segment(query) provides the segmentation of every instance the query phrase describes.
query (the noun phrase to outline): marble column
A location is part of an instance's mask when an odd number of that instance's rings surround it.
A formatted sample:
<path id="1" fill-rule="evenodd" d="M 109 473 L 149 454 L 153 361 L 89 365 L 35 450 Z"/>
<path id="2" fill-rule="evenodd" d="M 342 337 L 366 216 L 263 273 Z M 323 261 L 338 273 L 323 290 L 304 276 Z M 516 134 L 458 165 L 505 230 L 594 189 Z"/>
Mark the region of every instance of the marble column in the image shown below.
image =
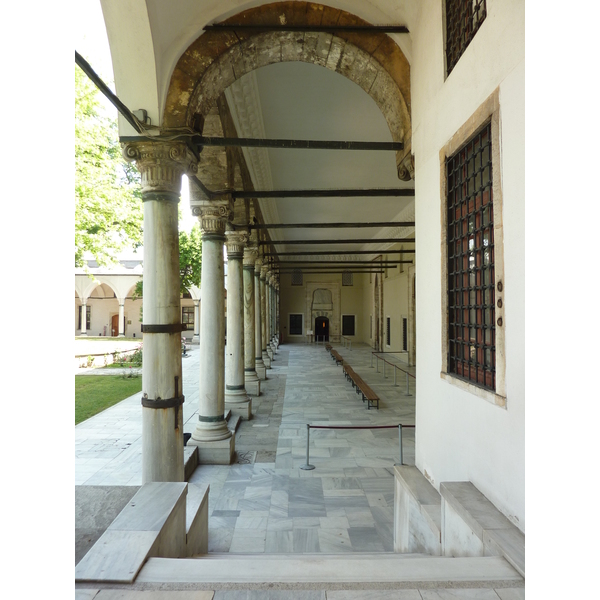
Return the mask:
<path id="1" fill-rule="evenodd" d="M 202 333 L 200 337 L 199 360 L 200 365 L 198 423 L 186 445 L 198 447 L 199 464 L 231 464 L 235 449 L 235 439 L 228 427 L 225 418 L 225 393 L 224 286 L 224 264 L 223 247 L 225 240 L 225 230 L 231 211 L 226 204 L 211 202 L 193 208 L 194 214 L 200 215 L 202 242 L 202 266 L 201 270 L 202 292 L 202 308 L 200 316 L 200 328 Z M 197 192 L 191 191 L 192 199 Z"/>
<path id="2" fill-rule="evenodd" d="M 255 316 L 255 369 L 258 377 L 262 380 L 266 380 L 266 366 L 264 363 L 262 355 L 262 320 L 260 274 L 262 266 L 262 258 L 257 258 L 255 262 L 254 280 Z"/>
<path id="3" fill-rule="evenodd" d="M 199 331 L 200 323 L 200 300 L 194 299 L 194 334 L 191 343 L 195 345 L 200 343 Z"/>
<path id="4" fill-rule="evenodd" d="M 118 299 L 119 307 L 119 314 L 118 333 L 118 337 L 124 337 L 124 305 L 125 299 L 120 298 Z"/>
<path id="5" fill-rule="evenodd" d="M 265 290 L 267 297 L 267 312 L 269 325 L 267 328 L 267 353 L 272 362 L 275 360 L 275 351 L 273 348 L 273 300 L 272 287 L 273 271 L 267 271 L 267 275 L 265 279 Z"/>
<path id="6" fill-rule="evenodd" d="M 144 356 L 142 374 L 142 483 L 162 481 L 184 481 L 182 386 L 180 292 L 178 218 L 178 206 L 182 175 L 186 172 L 195 172 L 196 161 L 183 142 L 145 142 L 125 144 L 123 151 L 126 160 L 135 161 L 141 174 L 144 217 L 144 251 L 143 338 Z"/>
<path id="7" fill-rule="evenodd" d="M 270 279 L 270 288 L 271 310 L 271 329 L 270 344 L 274 354 L 277 352 L 276 335 L 276 312 L 275 289 L 275 273 L 272 271 Z"/>
<path id="8" fill-rule="evenodd" d="M 80 310 L 81 310 L 81 327 L 80 336 L 87 336 L 87 299 L 83 299 Z"/>
<path id="9" fill-rule="evenodd" d="M 253 396 L 260 396 L 260 381 L 256 369 L 255 328 L 255 306 L 254 277 L 255 263 L 257 252 L 255 248 L 247 246 L 244 248 L 243 265 L 243 291 L 244 313 L 244 366 L 245 388 L 248 393 Z"/>
<path id="10" fill-rule="evenodd" d="M 267 369 L 271 369 L 271 359 L 267 352 L 267 344 L 268 318 L 266 297 L 266 277 L 268 266 L 263 264 L 260 271 L 260 285 L 261 307 L 261 352 L 263 361 Z"/>
<path id="11" fill-rule="evenodd" d="M 247 232 L 229 231 L 226 234 L 226 242 L 228 262 L 227 303 L 227 342 L 225 350 L 226 361 L 225 370 L 225 409 L 230 409 L 233 415 L 248 420 L 252 417 L 251 409 L 252 404 L 245 388 L 244 355 L 245 340 L 244 335 L 244 301 L 243 278 L 243 259 L 244 247 L 247 242 Z"/>

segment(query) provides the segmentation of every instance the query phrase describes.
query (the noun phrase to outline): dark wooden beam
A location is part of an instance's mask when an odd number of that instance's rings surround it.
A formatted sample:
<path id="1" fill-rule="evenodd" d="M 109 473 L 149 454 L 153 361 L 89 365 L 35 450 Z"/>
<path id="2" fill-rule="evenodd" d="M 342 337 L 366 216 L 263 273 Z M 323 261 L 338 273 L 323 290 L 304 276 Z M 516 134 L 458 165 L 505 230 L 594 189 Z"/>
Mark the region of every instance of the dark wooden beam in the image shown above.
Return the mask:
<path id="1" fill-rule="evenodd" d="M 351 223 L 299 223 L 295 224 L 291 223 L 287 224 L 253 224 L 248 226 L 249 229 L 285 229 L 308 228 L 362 228 L 399 227 L 414 227 L 416 222 L 412 221 L 410 222 L 373 222 Z M 238 228 L 242 229 L 246 228 L 243 226 L 237 226 Z"/>

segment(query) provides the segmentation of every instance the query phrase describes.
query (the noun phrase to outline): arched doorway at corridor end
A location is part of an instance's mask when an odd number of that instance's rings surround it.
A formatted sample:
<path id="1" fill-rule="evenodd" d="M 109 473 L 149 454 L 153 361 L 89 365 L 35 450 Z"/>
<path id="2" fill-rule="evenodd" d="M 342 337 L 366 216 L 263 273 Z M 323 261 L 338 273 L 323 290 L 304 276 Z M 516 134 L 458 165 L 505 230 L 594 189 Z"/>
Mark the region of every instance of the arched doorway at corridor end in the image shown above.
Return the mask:
<path id="1" fill-rule="evenodd" d="M 316 341 L 329 341 L 329 319 L 326 317 L 316 317 L 315 322 L 315 337 Z"/>

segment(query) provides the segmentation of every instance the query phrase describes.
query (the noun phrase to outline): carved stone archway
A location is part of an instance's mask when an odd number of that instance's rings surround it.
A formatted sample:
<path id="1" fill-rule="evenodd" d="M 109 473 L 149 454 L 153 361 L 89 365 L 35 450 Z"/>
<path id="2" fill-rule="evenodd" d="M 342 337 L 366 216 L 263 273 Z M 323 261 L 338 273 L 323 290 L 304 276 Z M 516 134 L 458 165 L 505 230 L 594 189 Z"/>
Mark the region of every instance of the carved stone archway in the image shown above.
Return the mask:
<path id="1" fill-rule="evenodd" d="M 397 152 L 396 161 L 399 178 L 406 181 L 415 176 L 411 156 L 410 66 L 402 51 L 388 35 L 378 32 L 365 34 L 279 31 L 256 33 L 249 31 L 209 31 L 201 35 L 181 56 L 173 72 L 166 99 L 163 123 L 165 128 L 191 127 L 202 132 L 208 114 L 214 114 L 217 102 L 227 87 L 244 75 L 266 65 L 282 62 L 299 61 L 318 65 L 340 73 L 358 85 L 373 98 L 387 121 L 393 140 L 404 142 L 404 150 Z M 244 11 L 223 21 L 230 24 L 279 24 L 284 20 L 286 24 L 298 26 L 335 24 L 368 25 L 364 20 L 344 11 L 313 3 L 288 1 L 265 5 Z"/>

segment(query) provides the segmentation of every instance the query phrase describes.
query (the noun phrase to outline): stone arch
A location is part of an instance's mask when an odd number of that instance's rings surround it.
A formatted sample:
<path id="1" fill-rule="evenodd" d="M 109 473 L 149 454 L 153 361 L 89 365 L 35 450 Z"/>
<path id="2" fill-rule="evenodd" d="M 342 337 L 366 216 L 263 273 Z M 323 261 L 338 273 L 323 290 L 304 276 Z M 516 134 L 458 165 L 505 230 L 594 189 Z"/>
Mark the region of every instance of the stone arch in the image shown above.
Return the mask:
<path id="1" fill-rule="evenodd" d="M 225 89 L 245 74 L 264 66 L 275 63 L 297 61 L 314 64 L 337 72 L 354 82 L 373 98 L 387 122 L 393 141 L 404 141 L 404 150 L 397 152 L 396 161 L 399 179 L 410 180 L 414 172 L 411 157 L 410 66 L 405 56 L 393 40 L 385 34 L 377 32 L 362 34 L 342 32 L 331 33 L 317 32 L 244 32 L 208 31 L 197 38 L 181 56 L 173 72 L 166 99 L 163 123 L 165 128 L 192 127 L 198 129 L 217 104 Z M 283 16 L 289 25 L 323 25 L 339 23 L 350 25 L 369 25 L 365 21 L 347 12 L 318 4 L 303 2 L 278 2 L 244 11 L 227 19 L 223 23 L 245 23 L 278 24 Z"/>

